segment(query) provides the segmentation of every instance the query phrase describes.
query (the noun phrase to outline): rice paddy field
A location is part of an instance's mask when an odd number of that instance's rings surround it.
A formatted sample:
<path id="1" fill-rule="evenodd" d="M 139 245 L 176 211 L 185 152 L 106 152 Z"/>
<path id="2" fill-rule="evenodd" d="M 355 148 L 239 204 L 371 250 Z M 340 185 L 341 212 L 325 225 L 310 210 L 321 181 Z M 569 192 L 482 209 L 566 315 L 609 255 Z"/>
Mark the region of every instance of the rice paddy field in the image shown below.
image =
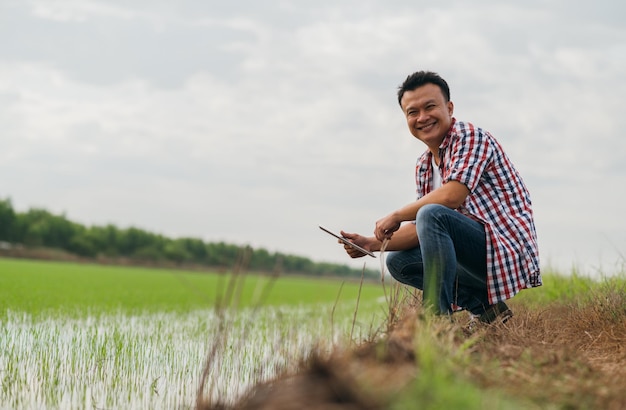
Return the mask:
<path id="1" fill-rule="evenodd" d="M 198 390 L 205 370 L 205 395 L 230 404 L 252 386 L 296 365 L 309 354 L 313 346 L 330 349 L 337 343 L 365 339 L 377 332 L 376 326 L 385 321 L 384 292 L 380 284 L 287 277 L 276 279 L 256 275 L 234 276 L 224 274 L 7 259 L 0 260 L 0 409 L 195 409 Z"/>

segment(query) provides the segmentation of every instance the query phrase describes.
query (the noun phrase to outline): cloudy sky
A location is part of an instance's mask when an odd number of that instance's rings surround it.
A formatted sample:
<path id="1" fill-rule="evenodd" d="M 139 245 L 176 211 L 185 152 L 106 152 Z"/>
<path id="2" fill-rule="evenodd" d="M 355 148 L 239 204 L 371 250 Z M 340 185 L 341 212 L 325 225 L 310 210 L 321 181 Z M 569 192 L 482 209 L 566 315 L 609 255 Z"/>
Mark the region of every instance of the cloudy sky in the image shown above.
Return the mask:
<path id="1" fill-rule="evenodd" d="M 423 1 L 323 0 L 311 1 L 19 0 L 0 0 L 0 198 L 10 197 L 18 212 L 39 206 L 87 225 L 134 226 L 173 237 L 186 236 L 248 245 L 361 267 L 364 260 L 350 261 L 336 243 L 318 229 L 318 225 L 370 234 L 378 218 L 414 199 L 414 162 L 425 146 L 410 135 L 396 101 L 396 88 L 409 73 L 423 68 L 436 71 L 449 81 L 457 119 L 473 122 L 498 138 L 523 175 L 532 195 L 543 265 L 570 271 L 572 264 L 587 272 L 609 272 L 623 264 L 626 253 L 626 223 L 623 192 L 626 181 L 626 141 L 621 124 L 626 92 L 626 3 L 609 0 L 450 1 L 439 4 Z M 368 257 L 368 267 L 377 268 L 379 263 Z"/>

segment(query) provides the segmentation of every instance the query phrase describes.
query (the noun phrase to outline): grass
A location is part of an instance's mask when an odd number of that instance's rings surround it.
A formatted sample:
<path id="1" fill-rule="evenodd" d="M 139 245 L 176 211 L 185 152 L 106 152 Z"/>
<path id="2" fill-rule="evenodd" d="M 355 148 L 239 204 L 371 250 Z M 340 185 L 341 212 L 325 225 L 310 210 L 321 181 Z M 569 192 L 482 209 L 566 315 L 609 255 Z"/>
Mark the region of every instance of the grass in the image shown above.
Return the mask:
<path id="1" fill-rule="evenodd" d="M 379 300 L 383 295 L 380 287 L 374 285 L 306 278 L 283 278 L 273 283 L 270 278 L 252 275 L 240 276 L 233 298 L 237 298 L 236 308 L 215 309 L 219 300 L 234 282 L 222 274 L 5 259 L 0 261 L 0 408 L 194 408 L 198 386 L 208 352 L 217 340 L 223 337 L 206 383 L 211 386 L 210 396 L 230 404 L 250 386 L 288 370 L 294 370 L 315 344 L 328 349 L 351 333 L 357 339 L 370 335 L 373 324 L 381 322 L 383 312 Z M 258 309 L 259 295 L 268 289 L 268 284 L 272 285 L 263 302 L 263 308 Z M 356 321 L 354 317 L 357 297 L 361 304 Z"/>
<path id="2" fill-rule="evenodd" d="M 221 274 L 125 267 L 9 259 L 0 259 L 0 317 L 10 309 L 36 315 L 52 311 L 63 310 L 65 314 L 81 314 L 123 310 L 130 313 L 170 311 L 183 312 L 214 307 L 227 290 L 229 275 Z M 248 307 L 261 303 L 265 306 L 291 306 L 336 303 L 341 283 L 336 280 L 293 277 L 283 277 L 273 283 L 270 291 L 263 301 L 258 300 L 264 288 L 272 281 L 270 277 L 258 275 L 245 275 L 237 307 Z M 342 288 L 339 303 L 353 303 L 361 291 L 360 299 L 367 303 L 384 296 L 379 285 L 368 283 L 360 287 L 359 282 L 345 282 Z"/>
<path id="3" fill-rule="evenodd" d="M 191 408 L 195 402 L 199 379 L 211 341 L 218 337 L 218 319 L 212 310 L 198 310 L 187 313 L 148 313 L 135 316 L 107 313 L 96 317 L 70 318 L 63 315 L 37 319 L 23 315 L 11 315 L 2 322 L 2 337 L 0 341 L 0 408 Z M 207 382 L 213 386 L 215 395 L 229 403 L 252 385 L 275 376 L 284 370 L 293 370 L 310 346 L 317 342 L 317 336 L 329 335 L 328 313 L 311 308 L 286 307 L 265 309 L 257 313 L 247 310 L 238 311 L 229 318 L 230 326 L 227 343 L 217 356 L 216 367 L 220 370 L 212 374 Z M 349 322 L 345 320 L 342 325 L 345 332 Z"/>
<path id="4" fill-rule="evenodd" d="M 269 278 L 249 276 L 242 287 L 236 309 L 213 309 L 218 299 L 232 284 L 224 275 L 7 260 L 0 260 L 0 324 L 0 408 L 194 408 L 201 373 L 208 377 L 198 408 L 213 409 L 239 408 L 252 403 L 249 409 L 288 403 L 294 408 L 331 406 L 375 409 L 438 408 L 497 409 L 626 409 L 626 369 L 626 281 L 625 277 L 594 278 L 545 272 L 543 287 L 523 291 L 509 302 L 515 316 L 504 325 L 484 326 L 468 333 L 468 316 L 462 312 L 449 318 L 433 316 L 421 311 L 419 299 L 405 288 L 387 283 L 385 299 L 380 285 L 284 277 L 274 283 L 260 310 L 256 305 L 260 288 L 265 289 Z"/>
<path id="5" fill-rule="evenodd" d="M 569 275 L 565 275 L 555 272 L 547 271 L 542 274 L 543 282 L 543 286 L 527 291 L 520 292 L 514 299 L 517 302 L 522 302 L 527 305 L 531 305 L 537 307 L 555 302 L 567 302 L 577 300 L 586 296 L 591 289 L 597 288 L 601 281 L 588 276 L 584 276 L 573 273 Z M 618 277 L 611 279 L 603 279 L 609 281 L 616 280 L 620 280 Z"/>
<path id="6" fill-rule="evenodd" d="M 404 298 L 401 304 L 403 309 L 384 337 L 363 344 L 356 350 L 340 350 L 299 370 L 300 376 L 275 380 L 268 393 L 266 386 L 257 387 L 262 394 L 251 393 L 240 405 L 256 404 L 252 409 L 278 403 L 289 398 L 289 391 L 301 392 L 292 407 L 305 404 L 317 408 L 340 406 L 373 409 L 399 409 L 414 408 L 437 409 L 457 408 L 480 409 L 626 409 L 626 370 L 622 367 L 626 360 L 626 279 L 622 277 L 591 279 L 574 274 L 570 276 L 546 273 L 544 287 L 524 291 L 508 303 L 516 314 L 505 324 L 479 326 L 473 331 L 467 330 L 468 316 L 462 312 L 449 317 L 434 316 L 422 311 L 418 300 L 411 297 Z M 326 386 L 333 394 L 306 394 L 312 383 Z M 299 388 L 296 383 L 306 385 L 308 389 Z M 314 391 L 325 391 L 319 387 Z"/>
<path id="7" fill-rule="evenodd" d="M 543 287 L 524 291 L 509 302 L 515 313 L 513 319 L 503 325 L 485 326 L 468 335 L 464 329 L 468 319 L 457 315 L 450 320 L 425 316 L 416 318 L 416 328 L 413 337 L 418 375 L 395 403 L 395 408 L 406 408 L 407 403 L 418 403 L 425 408 L 512 409 L 589 409 L 593 408 L 618 409 L 626 407 L 626 399 L 623 392 L 626 387 L 626 374 L 621 365 L 626 359 L 626 279 L 622 277 L 593 279 L 576 275 L 567 276 L 547 273 Z"/>

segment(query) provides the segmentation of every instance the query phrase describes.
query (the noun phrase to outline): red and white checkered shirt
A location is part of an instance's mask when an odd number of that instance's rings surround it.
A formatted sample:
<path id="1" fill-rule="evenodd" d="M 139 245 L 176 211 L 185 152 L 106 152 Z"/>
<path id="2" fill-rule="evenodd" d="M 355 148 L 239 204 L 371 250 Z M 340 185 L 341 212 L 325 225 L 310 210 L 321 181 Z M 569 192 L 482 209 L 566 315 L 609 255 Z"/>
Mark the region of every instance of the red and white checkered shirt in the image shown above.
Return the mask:
<path id="1" fill-rule="evenodd" d="M 491 304 L 510 298 L 524 288 L 534 287 L 542 285 L 540 271 L 537 241 L 530 196 L 528 191 L 521 177 L 500 145 L 491 134 L 467 122 L 458 122 L 453 118 L 451 127 L 440 146 L 440 167 L 443 185 L 452 179 L 465 185 L 470 192 L 463 204 L 455 210 L 485 225 L 487 249 L 487 283 L 489 300 Z M 418 160 L 416 167 L 417 197 L 421 197 L 433 190 L 432 181 L 432 154 L 428 149 Z"/>

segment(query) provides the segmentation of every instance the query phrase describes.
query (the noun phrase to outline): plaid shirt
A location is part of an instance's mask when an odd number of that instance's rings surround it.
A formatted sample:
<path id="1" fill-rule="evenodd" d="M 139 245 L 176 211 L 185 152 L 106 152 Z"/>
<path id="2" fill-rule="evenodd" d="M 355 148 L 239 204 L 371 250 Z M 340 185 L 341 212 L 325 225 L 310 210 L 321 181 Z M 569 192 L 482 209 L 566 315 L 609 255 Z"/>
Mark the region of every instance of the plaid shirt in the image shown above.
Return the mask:
<path id="1" fill-rule="evenodd" d="M 443 184 L 453 179 L 465 185 L 471 191 L 463 204 L 455 210 L 485 225 L 487 249 L 487 282 L 489 301 L 493 304 L 512 297 L 522 289 L 542 285 L 541 281 L 537 241 L 529 193 L 520 175 L 495 138 L 489 133 L 467 122 L 458 122 L 453 118 L 451 127 L 440 146 L 440 168 Z M 418 160 L 416 168 L 417 197 L 421 197 L 432 191 L 432 154 L 428 149 Z"/>

